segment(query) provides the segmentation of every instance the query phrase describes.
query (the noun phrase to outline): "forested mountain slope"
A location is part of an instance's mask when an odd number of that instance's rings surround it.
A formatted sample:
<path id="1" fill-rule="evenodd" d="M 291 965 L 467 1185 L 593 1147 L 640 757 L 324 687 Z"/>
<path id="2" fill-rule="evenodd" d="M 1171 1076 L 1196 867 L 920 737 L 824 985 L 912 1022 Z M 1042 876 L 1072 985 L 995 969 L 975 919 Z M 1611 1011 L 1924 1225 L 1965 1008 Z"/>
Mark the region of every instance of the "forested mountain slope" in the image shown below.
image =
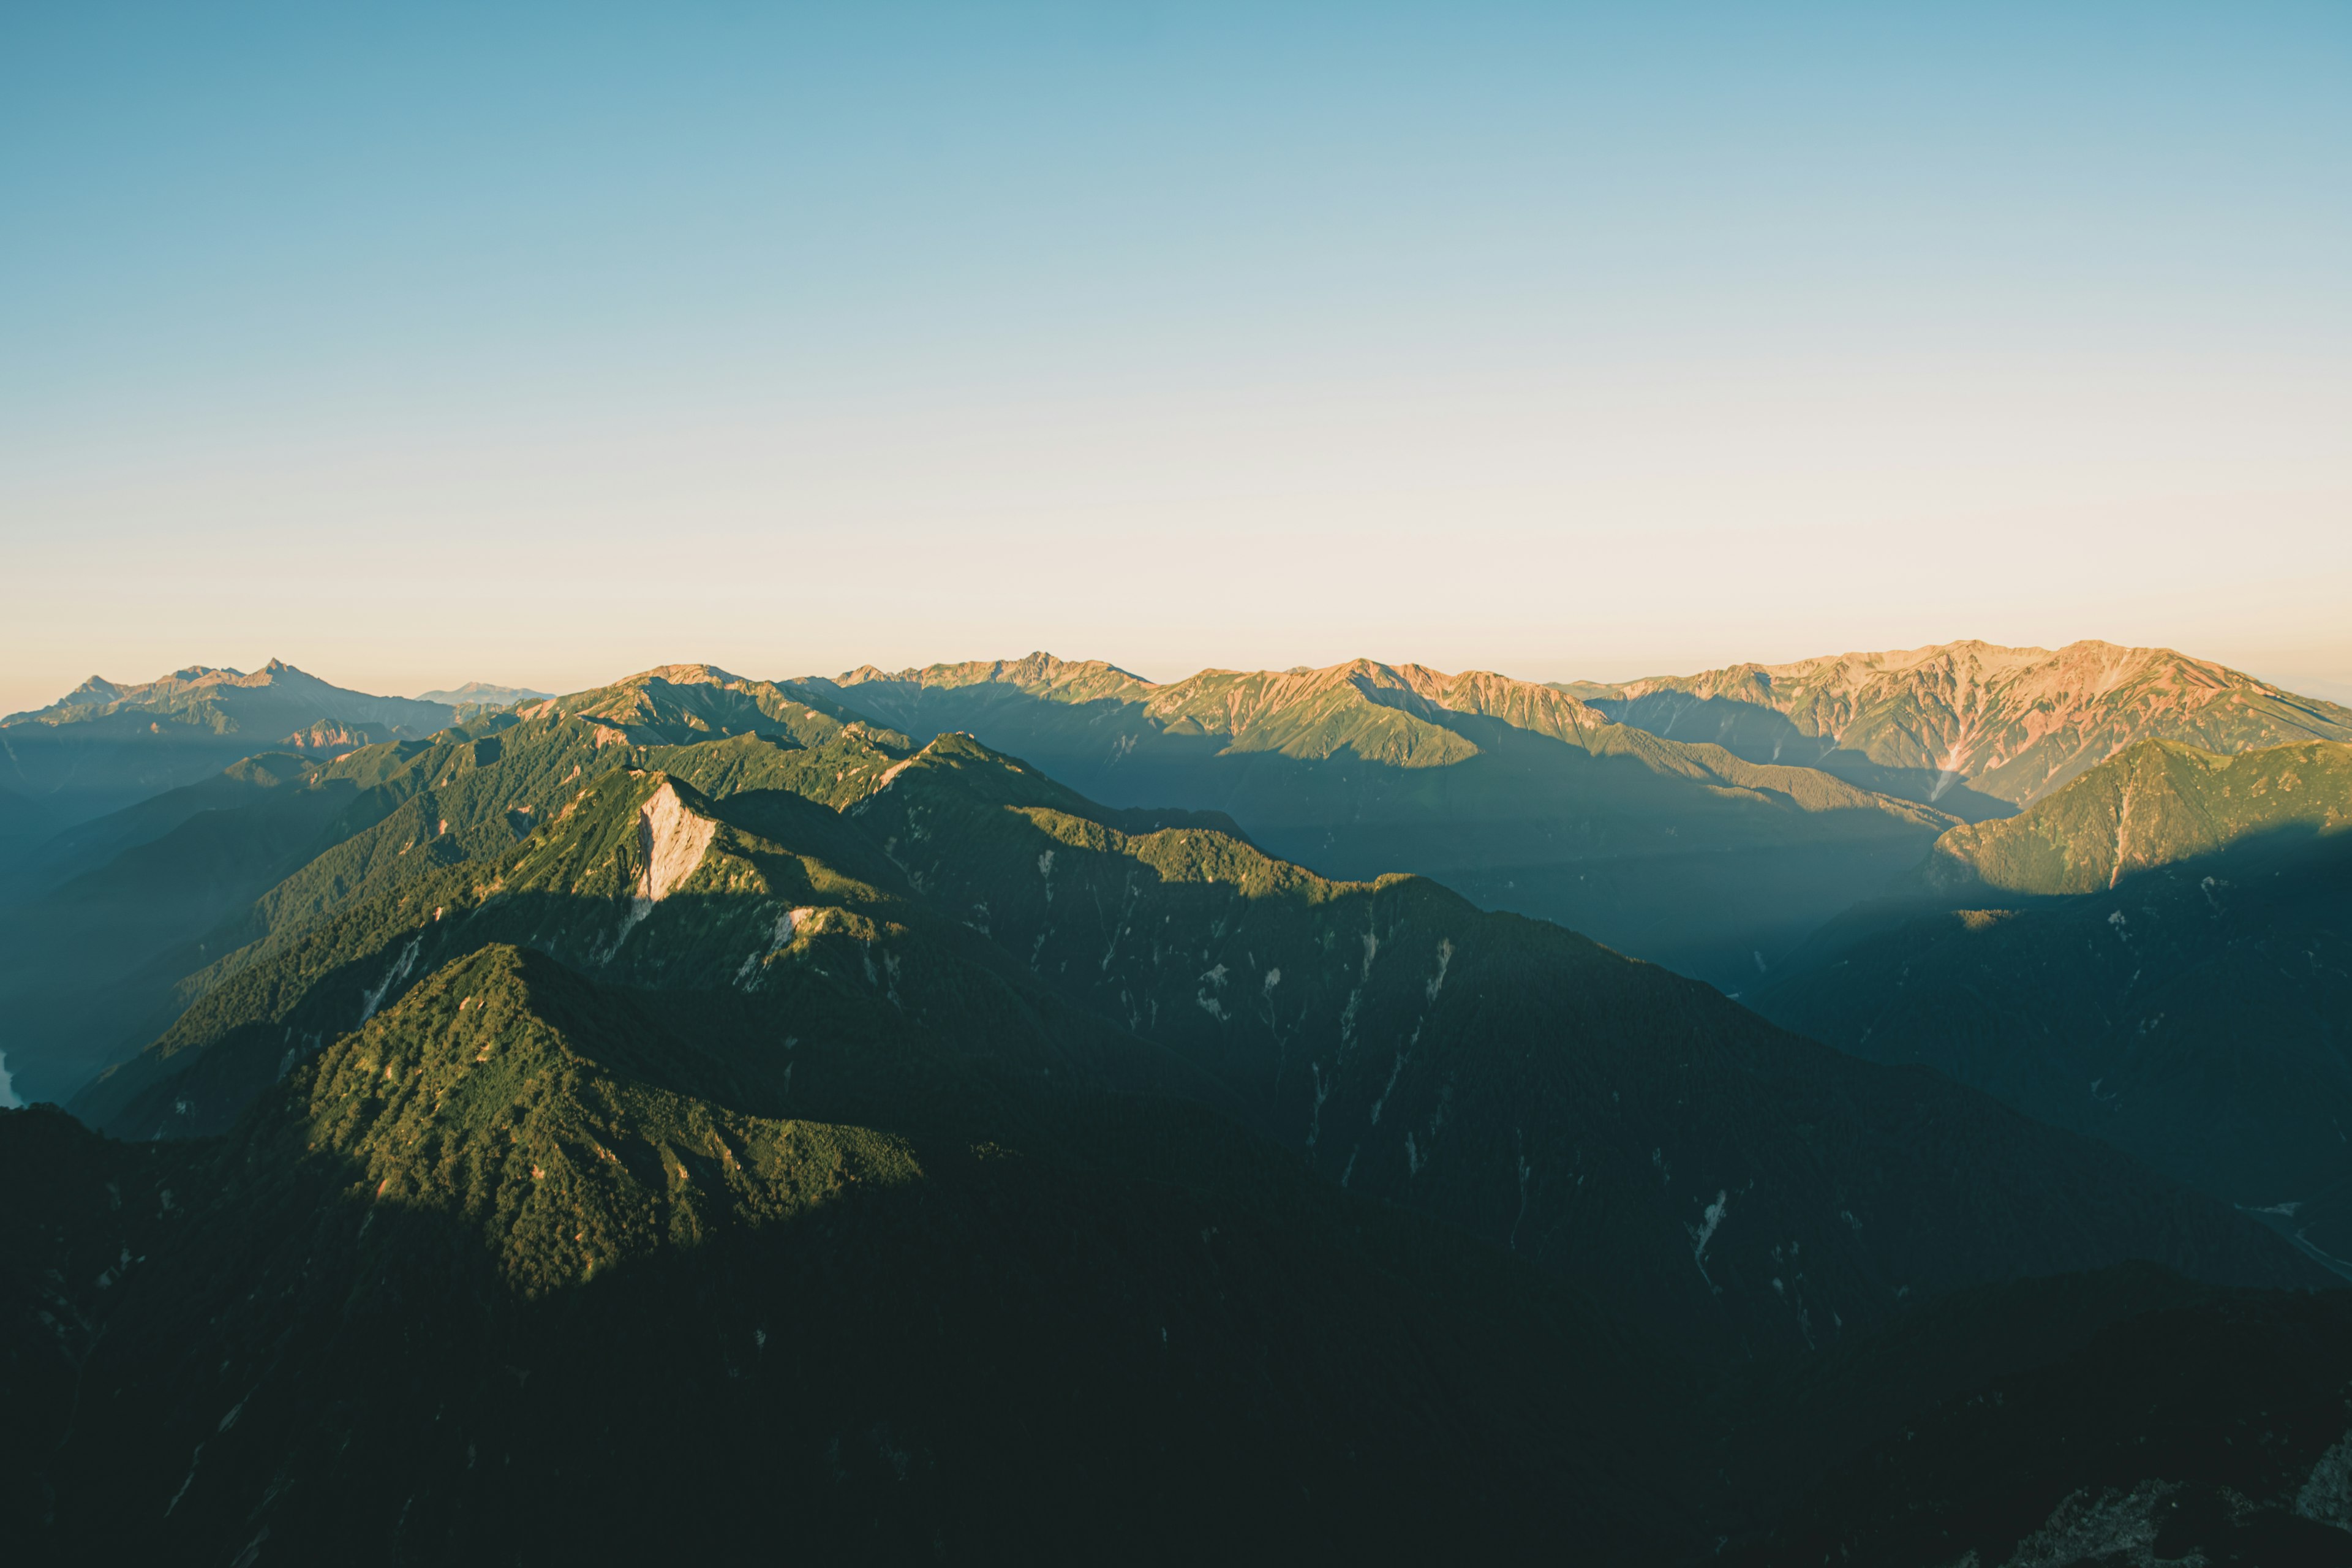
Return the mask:
<path id="1" fill-rule="evenodd" d="M 362 748 L 324 765 L 285 755 L 262 758 L 77 829 L 53 854 L 65 881 L 0 916 L 0 1035 L 22 1098 L 65 1098 L 93 1074 L 138 1052 L 228 967 L 357 899 L 465 859 L 503 853 L 587 775 L 663 760 L 712 791 L 789 784 L 814 797 L 847 796 L 904 752 L 900 741 L 814 695 L 740 679 L 701 666 L 673 666 L 531 709 L 481 716 L 427 738 Z"/>
<path id="2" fill-rule="evenodd" d="M 872 1020 L 834 1029 L 817 1002 L 843 986 L 942 1031 L 970 1033 L 985 1022 L 945 979 L 977 963 L 1123 1038 L 1148 1041 L 1188 1076 L 1174 1087 L 1239 1112 L 1342 1185 L 1429 1211 L 1571 1279 L 1707 1357 L 1823 1342 L 1883 1318 L 1913 1292 L 2145 1256 L 2213 1279 L 2285 1283 L 2318 1277 L 2254 1226 L 2087 1142 L 2048 1131 L 1931 1075 L 1865 1065 L 1775 1030 L 1711 990 L 1540 922 L 1488 914 L 1422 879 L 1331 884 L 1210 827 L 1157 825 L 1100 808 L 964 737 L 947 736 L 888 771 L 847 817 L 785 789 L 710 799 L 670 775 L 627 770 L 602 774 L 501 859 L 458 862 L 360 901 L 231 967 L 150 1050 L 98 1080 L 74 1105 L 97 1123 L 133 1137 L 221 1130 L 276 1078 L 458 955 L 497 942 L 536 950 L 604 981 L 659 991 L 685 1012 L 787 986 L 818 1028 L 856 1037 Z"/>
<path id="3" fill-rule="evenodd" d="M 1442 1227 L 1341 1194 L 1192 1100 L 1118 1092 L 1159 1069 L 1078 1019 L 1038 1027 L 1017 994 L 971 968 L 955 1016 L 993 1019 L 950 1037 L 849 976 L 827 1005 L 797 990 L 716 993 L 698 1006 L 592 979 L 545 955 L 495 943 L 454 955 L 365 1023 L 291 1067 L 224 1141 L 101 1149 L 107 1166 L 56 1200 L 95 1233 L 119 1200 L 122 1260 L 64 1355 L 73 1377 L 11 1413 L 33 1462 L 6 1527 L 25 1559 L 573 1562 L 623 1555 L 765 1554 L 780 1541 L 846 1559 L 1199 1561 L 1239 1535 L 1284 1553 L 1528 1552 L 1564 1535 L 1625 1560 L 1687 1556 L 1693 1542 L 1669 1446 L 1678 1377 L 1582 1301 Z M 30 1128 L 0 1115 L 0 1169 Z M 47 1325 L 11 1321 L 15 1347 L 37 1348 Z"/>

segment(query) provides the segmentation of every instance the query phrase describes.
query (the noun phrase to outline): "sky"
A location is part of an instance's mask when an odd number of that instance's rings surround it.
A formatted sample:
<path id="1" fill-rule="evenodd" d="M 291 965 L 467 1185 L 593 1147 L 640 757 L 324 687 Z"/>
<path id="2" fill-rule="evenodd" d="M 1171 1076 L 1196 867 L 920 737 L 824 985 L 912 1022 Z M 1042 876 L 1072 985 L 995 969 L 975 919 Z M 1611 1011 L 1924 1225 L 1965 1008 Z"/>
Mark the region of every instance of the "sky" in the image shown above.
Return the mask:
<path id="1" fill-rule="evenodd" d="M 0 8 L 0 712 L 47 703 L 81 679 L 283 658 L 345 685 L 401 693 L 481 679 L 572 690 L 659 663 L 700 659 L 765 678 L 1050 650 L 1150 675 L 1376 658 L 1599 679 L 1969 637 L 2053 647 L 2083 637 L 2179 647 L 2352 700 L 2352 5 L 1098 5 L 138 6 L 21 2 Z"/>

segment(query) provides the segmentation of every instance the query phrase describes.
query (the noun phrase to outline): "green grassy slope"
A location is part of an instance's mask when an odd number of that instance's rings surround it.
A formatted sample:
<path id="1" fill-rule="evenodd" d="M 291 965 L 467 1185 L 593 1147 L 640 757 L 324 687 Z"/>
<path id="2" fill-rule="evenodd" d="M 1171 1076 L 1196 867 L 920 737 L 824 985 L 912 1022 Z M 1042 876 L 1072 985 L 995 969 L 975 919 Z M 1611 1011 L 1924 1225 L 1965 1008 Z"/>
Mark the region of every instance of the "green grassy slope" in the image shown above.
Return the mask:
<path id="1" fill-rule="evenodd" d="M 2059 790 L 2017 818 L 1958 828 L 1937 840 L 1926 876 L 1933 888 L 1954 894 L 2070 895 L 2106 890 L 2137 871 L 2222 852 L 2258 836 L 2325 837 L 2352 827 L 2352 745 L 2316 741 L 2226 755 L 2171 742 L 2147 741 L 2135 745 Z"/>
<path id="2" fill-rule="evenodd" d="M 680 1005 L 782 994 L 827 1034 L 847 1037 L 896 1031 L 905 1017 L 949 1019 L 1006 1055 L 1071 1033 L 1097 1041 L 1111 1032 L 1061 1003 L 992 944 L 895 890 L 896 869 L 834 811 L 785 790 L 740 794 L 721 807 L 671 776 L 623 768 L 586 782 L 549 822 L 498 859 L 450 864 L 343 908 L 219 977 L 146 1053 L 100 1077 L 73 1105 L 89 1119 L 132 1136 L 218 1132 L 289 1066 L 394 1001 L 420 976 L 456 956 L 498 942 L 530 946 L 613 983 L 663 988 Z M 671 886 L 654 879 L 667 843 L 654 823 L 674 828 L 683 877 Z M 1188 1074 L 1185 1085 L 1213 1097 L 1215 1090 Z"/>
<path id="3" fill-rule="evenodd" d="M 798 1550 L 868 1560 L 1556 1555 L 1671 1563 L 1716 1561 L 1722 1546 L 1879 1530 L 1882 1496 L 1832 1481 L 1790 1521 L 1785 1501 L 1901 1431 L 2065 1359 L 2147 1310 L 2213 1295 L 2149 1270 L 2008 1286 L 1930 1304 L 1828 1354 L 1701 1376 L 1495 1248 L 1323 1183 L 1227 1119 L 1185 1100 L 1118 1090 L 1131 1064 L 1049 1047 L 1055 1067 L 925 1026 L 869 991 L 860 1027 L 798 1036 L 810 1008 L 764 988 L 682 1007 L 677 994 L 603 984 L 544 956 L 497 943 L 456 956 L 273 1085 L 226 1139 L 131 1146 L 95 1140 L 51 1110 L 0 1115 L 0 1171 L 20 1200 L 0 1229 L 0 1289 L 61 1264 L 37 1300 L 68 1327 L 5 1317 L 18 1468 L 0 1516 L 24 1562 L 219 1558 L 536 1562 Z M 2240 1404 L 2312 1407 L 2313 1370 L 2230 1328 L 2198 1342 Z M 2123 1435 L 2151 1366 L 2109 1356 L 2032 1430 Z M 2057 1499 L 2115 1468 L 2110 1456 L 2009 1441 L 2014 1489 Z M 2210 1443 L 2159 1472 L 2193 1480 L 2311 1468 L 2305 1418 L 2242 1465 Z M 2246 1300 L 2257 1321 L 2343 1312 L 2274 1292 Z M 1973 1508 L 1964 1467 L 1934 1478 Z"/>
<path id="4" fill-rule="evenodd" d="M 462 863 L 350 908 L 215 984 L 148 1051 L 98 1080 L 75 1109 L 125 1136 L 222 1129 L 272 1079 L 454 955 L 496 941 L 533 948 L 609 980 L 697 997 L 791 985 L 807 1007 L 839 993 L 979 1028 L 986 994 L 1058 994 L 1184 1064 L 1192 1091 L 1232 1105 L 1342 1184 L 1430 1211 L 1579 1279 L 1707 1354 L 1823 1342 L 1882 1318 L 1906 1296 L 1974 1281 L 2149 1256 L 2210 1278 L 2288 1282 L 2305 1268 L 2247 1224 L 2077 1140 L 2048 1132 L 1935 1077 L 1871 1068 L 1772 1029 L 1712 991 L 1537 921 L 1487 914 L 1422 879 L 1335 885 L 1207 828 L 1130 834 L 1045 776 L 953 735 L 898 766 L 847 818 L 784 790 L 712 802 L 659 774 L 608 773 L 501 861 Z M 669 820 L 700 825 L 691 875 L 654 900 L 641 896 Z"/>

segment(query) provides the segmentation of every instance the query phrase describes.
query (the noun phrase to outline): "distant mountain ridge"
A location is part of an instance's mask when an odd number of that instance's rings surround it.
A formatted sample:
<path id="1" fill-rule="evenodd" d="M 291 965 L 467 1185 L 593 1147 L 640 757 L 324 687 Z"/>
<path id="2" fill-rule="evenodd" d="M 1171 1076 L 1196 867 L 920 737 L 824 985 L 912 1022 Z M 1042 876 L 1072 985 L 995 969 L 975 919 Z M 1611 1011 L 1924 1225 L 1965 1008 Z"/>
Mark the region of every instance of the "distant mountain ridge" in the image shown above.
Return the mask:
<path id="1" fill-rule="evenodd" d="M 120 684 L 94 675 L 63 698 L 47 707 L 0 717 L 0 726 L 41 723 L 61 725 L 136 713 L 226 731 L 271 730 L 278 713 L 310 712 L 311 717 L 380 723 L 413 733 L 428 732 L 448 721 L 448 704 L 425 700 L 373 695 L 338 687 L 274 658 L 251 674 L 232 668 L 190 666 L 150 682 Z"/>
<path id="2" fill-rule="evenodd" d="M 452 689 L 429 691 L 418 694 L 418 700 L 443 703 L 453 707 L 472 706 L 509 706 L 518 702 L 543 700 L 554 694 L 528 688 L 474 680 Z"/>
<path id="3" fill-rule="evenodd" d="M 2029 805 L 2137 740 L 2162 738 L 2226 753 L 2304 740 L 2352 741 L 2352 708 L 2294 694 L 2220 664 L 2168 649 L 2084 641 L 2055 650 L 1965 641 L 1897 651 L 1845 653 L 1779 665 L 1744 664 L 1689 676 L 1563 686 L 1606 715 L 1664 736 L 1715 742 L 1745 757 L 1802 763 L 1874 789 L 1934 803 L 1970 817 L 2007 815 L 2009 808 Z"/>
<path id="4" fill-rule="evenodd" d="M 29 798 L 47 833 L 200 780 L 248 755 L 295 742 L 308 747 L 310 736 L 406 739 L 430 734 L 455 721 L 456 710 L 445 704 L 349 690 L 274 658 L 256 672 L 191 666 L 150 682 L 121 684 L 94 676 L 54 704 L 0 719 L 0 786 Z"/>
<path id="5" fill-rule="evenodd" d="M 956 729 L 1032 763 L 1091 798 L 1115 805 L 1224 811 L 1268 849 L 1330 876 L 1361 879 L 1401 869 L 1433 876 L 1486 905 L 1552 919 L 1616 946 L 1736 990 L 1764 960 L 1908 865 L 1956 818 L 1921 803 L 1891 798 L 1811 768 L 1753 763 L 1715 745 L 1685 743 L 1618 723 L 1570 694 L 1490 672 L 1451 673 L 1361 659 L 1318 669 L 1206 671 L 1160 686 L 1100 660 L 1073 661 L 1037 652 L 1024 659 L 940 665 L 892 673 L 864 667 L 832 680 L 803 679 L 920 741 Z"/>

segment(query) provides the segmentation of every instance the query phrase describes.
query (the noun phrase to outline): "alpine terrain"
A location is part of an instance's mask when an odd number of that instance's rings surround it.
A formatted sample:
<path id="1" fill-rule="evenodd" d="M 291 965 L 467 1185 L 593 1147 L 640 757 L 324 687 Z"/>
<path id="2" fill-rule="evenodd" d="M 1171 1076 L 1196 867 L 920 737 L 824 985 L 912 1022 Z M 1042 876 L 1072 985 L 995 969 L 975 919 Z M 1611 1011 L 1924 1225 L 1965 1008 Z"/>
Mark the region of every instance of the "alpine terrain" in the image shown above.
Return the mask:
<path id="1" fill-rule="evenodd" d="M 1687 677 L 1660 677 L 1615 685 L 1579 682 L 1563 687 L 1612 718 L 1668 738 L 1715 742 L 1747 759 L 1804 763 L 1889 795 L 1928 802 L 1971 820 L 2000 816 L 2041 799 L 2081 773 L 2140 740 L 2158 738 L 2228 753 L 2306 739 L 2352 741 L 2352 709 L 2289 692 L 2220 665 L 2163 648 L 2136 648 L 2087 640 L 2053 651 L 1966 641 L 1902 651 L 1828 656 L 1783 665 L 1742 665 Z"/>

